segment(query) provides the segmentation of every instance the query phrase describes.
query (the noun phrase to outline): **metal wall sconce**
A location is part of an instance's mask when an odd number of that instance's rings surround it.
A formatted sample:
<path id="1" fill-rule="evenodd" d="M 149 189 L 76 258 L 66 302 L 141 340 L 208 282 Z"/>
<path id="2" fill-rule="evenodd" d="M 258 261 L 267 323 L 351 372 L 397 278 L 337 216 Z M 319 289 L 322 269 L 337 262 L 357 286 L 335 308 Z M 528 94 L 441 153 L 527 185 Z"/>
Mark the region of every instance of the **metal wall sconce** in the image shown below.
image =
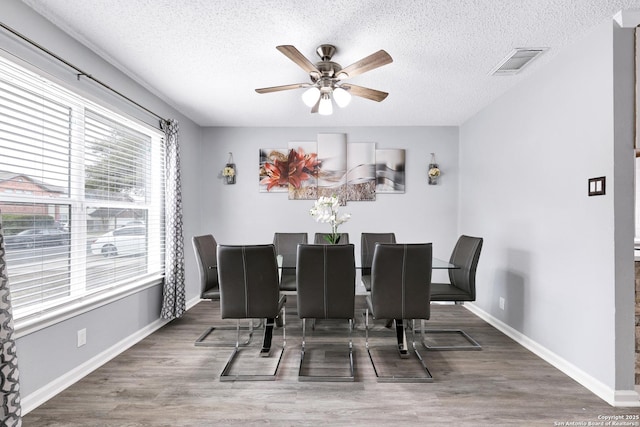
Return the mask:
<path id="1" fill-rule="evenodd" d="M 225 180 L 225 184 L 236 184 L 236 169 L 235 164 L 233 161 L 232 153 L 229 151 L 229 158 L 222 172 L 222 174 Z"/>
<path id="2" fill-rule="evenodd" d="M 428 168 L 428 184 L 431 185 L 437 185 L 441 172 L 435 158 L 435 153 L 431 153 L 431 159 Z"/>

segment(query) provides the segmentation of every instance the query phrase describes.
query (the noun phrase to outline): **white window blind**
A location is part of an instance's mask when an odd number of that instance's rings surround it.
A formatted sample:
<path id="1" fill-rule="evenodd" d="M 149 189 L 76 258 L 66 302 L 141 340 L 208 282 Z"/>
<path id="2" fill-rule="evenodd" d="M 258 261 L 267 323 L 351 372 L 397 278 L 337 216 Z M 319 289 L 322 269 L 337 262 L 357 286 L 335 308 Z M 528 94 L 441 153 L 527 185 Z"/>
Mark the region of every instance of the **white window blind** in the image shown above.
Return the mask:
<path id="1" fill-rule="evenodd" d="M 89 297 L 93 300 L 116 290 L 136 286 L 164 273 L 163 199 L 164 195 L 164 147 L 162 133 L 102 107 L 20 66 L 0 57 L 0 207 L 5 237 L 6 261 L 15 320 L 31 318 L 80 304 Z"/>

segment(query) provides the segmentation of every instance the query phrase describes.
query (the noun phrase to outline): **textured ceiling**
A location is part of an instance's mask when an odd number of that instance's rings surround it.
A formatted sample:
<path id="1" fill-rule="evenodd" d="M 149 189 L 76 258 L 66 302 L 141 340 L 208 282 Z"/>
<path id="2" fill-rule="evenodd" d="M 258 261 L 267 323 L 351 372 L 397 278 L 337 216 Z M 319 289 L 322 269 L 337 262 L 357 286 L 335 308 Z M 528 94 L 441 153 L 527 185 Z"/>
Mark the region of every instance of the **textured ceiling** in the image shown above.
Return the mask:
<path id="1" fill-rule="evenodd" d="M 209 0 L 95 0 L 87 1 L 51 0 L 22 0 L 27 4 L 199 124 L 205 126 L 361 126 L 384 125 L 459 125 L 549 61 L 560 51 L 621 10 L 640 7 L 640 0 L 377 0 L 324 1 L 296 0 L 213 1 Z M 354 84 L 389 92 L 388 98 L 380 103 L 356 97 L 346 109 L 335 108 L 332 116 L 312 115 L 300 99 L 302 89 L 268 94 L 256 94 L 254 88 L 309 82 L 306 73 L 276 49 L 277 45 L 292 44 L 314 63 L 318 60 L 314 49 L 323 42 L 333 44 L 339 49 L 332 59 L 344 67 L 380 49 L 387 50 L 395 62 L 347 80 Z M 550 47 L 548 51 L 517 76 L 488 76 L 489 71 L 515 47 Z M 101 70 L 86 70 L 99 79 Z"/>

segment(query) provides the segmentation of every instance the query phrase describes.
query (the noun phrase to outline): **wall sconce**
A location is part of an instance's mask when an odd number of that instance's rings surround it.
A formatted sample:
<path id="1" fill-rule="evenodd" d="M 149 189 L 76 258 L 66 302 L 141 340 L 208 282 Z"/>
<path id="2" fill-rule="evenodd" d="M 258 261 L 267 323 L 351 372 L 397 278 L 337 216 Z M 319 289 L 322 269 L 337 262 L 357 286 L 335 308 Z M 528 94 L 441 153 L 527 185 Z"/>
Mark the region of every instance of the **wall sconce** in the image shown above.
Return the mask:
<path id="1" fill-rule="evenodd" d="M 441 172 L 435 158 L 435 153 L 431 153 L 431 159 L 428 168 L 428 184 L 430 185 L 434 185 L 438 184 L 438 181 L 441 174 Z"/>
<path id="2" fill-rule="evenodd" d="M 235 164 L 233 161 L 232 153 L 229 151 L 229 158 L 222 172 L 226 184 L 235 184 L 236 180 L 236 171 Z"/>

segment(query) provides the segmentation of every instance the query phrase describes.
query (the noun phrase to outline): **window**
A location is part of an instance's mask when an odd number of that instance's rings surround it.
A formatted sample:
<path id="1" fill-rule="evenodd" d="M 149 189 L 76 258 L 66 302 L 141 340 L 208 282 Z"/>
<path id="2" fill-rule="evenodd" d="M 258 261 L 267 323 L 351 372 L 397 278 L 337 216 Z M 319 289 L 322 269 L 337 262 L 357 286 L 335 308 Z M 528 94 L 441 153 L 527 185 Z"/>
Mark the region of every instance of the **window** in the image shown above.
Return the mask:
<path id="1" fill-rule="evenodd" d="M 7 266 L 15 320 L 35 319 L 80 305 L 87 300 L 134 288 L 161 276 L 164 271 L 163 199 L 164 195 L 164 153 L 162 133 L 104 108 L 5 59 L 0 56 L 0 209 L 4 229 Z"/>

